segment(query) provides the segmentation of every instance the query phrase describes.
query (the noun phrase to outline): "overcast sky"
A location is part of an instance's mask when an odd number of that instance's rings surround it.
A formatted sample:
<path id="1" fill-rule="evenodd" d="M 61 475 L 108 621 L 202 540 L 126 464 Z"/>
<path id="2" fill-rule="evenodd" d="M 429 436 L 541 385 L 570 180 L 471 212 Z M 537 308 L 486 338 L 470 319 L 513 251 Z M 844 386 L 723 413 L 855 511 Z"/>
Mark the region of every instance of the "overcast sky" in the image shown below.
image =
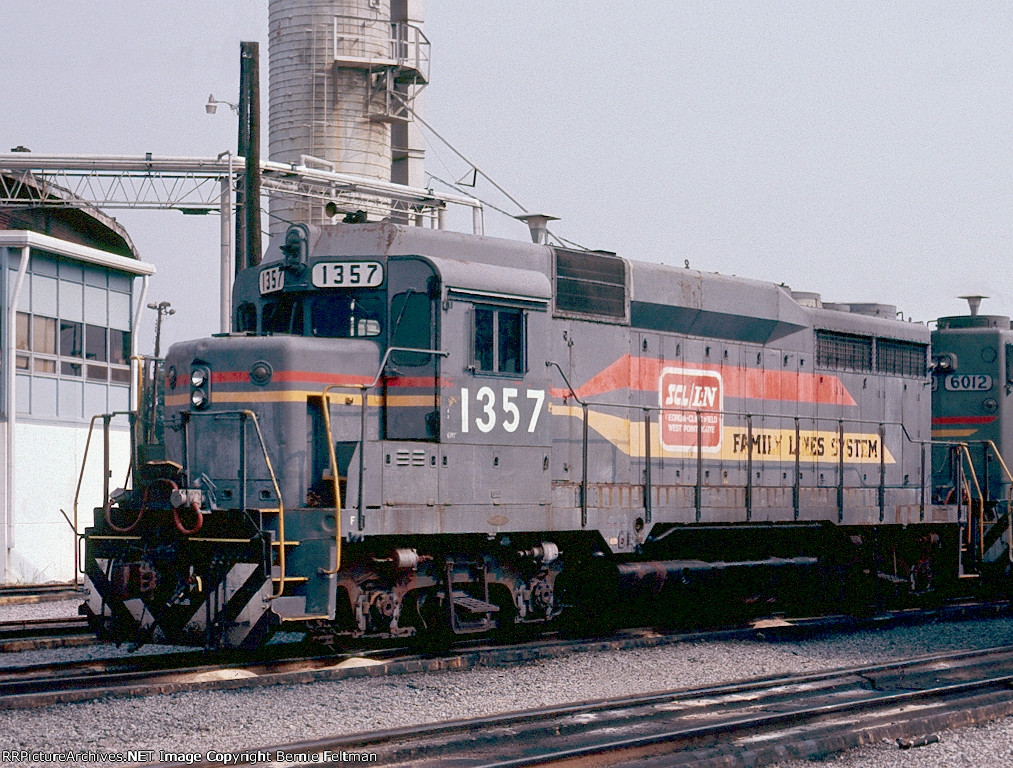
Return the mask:
<path id="1" fill-rule="evenodd" d="M 426 33 L 432 43 L 432 79 L 425 95 L 425 119 L 530 210 L 559 216 L 553 231 L 584 246 L 615 251 L 624 256 L 786 283 L 796 290 L 817 291 L 830 301 L 890 303 L 921 322 L 966 310 L 958 294 L 985 293 L 984 313 L 1013 314 L 1013 297 L 1006 264 L 1011 252 L 1013 73 L 1013 5 L 996 2 L 641 2 L 637 3 L 431 0 L 426 7 Z M 233 102 L 237 97 L 240 40 L 260 41 L 267 116 L 267 0 L 5 0 L 0 150 L 23 144 L 38 153 L 213 155 L 235 146 L 236 119 L 228 109 L 209 117 L 203 107 L 209 93 Z M 217 331 L 218 220 L 164 212 L 115 211 L 144 258 L 157 266 L 148 301 L 169 300 L 181 311 L 165 327 L 169 341 Z M 426 165 L 439 178 L 460 178 L 467 169 L 444 146 L 434 145 Z M 489 218 L 489 232 L 527 239 L 524 225 Z M 153 347 L 153 323 L 149 317 L 138 338 L 141 352 Z M 508 206 L 490 187 L 478 187 L 478 196 Z"/>

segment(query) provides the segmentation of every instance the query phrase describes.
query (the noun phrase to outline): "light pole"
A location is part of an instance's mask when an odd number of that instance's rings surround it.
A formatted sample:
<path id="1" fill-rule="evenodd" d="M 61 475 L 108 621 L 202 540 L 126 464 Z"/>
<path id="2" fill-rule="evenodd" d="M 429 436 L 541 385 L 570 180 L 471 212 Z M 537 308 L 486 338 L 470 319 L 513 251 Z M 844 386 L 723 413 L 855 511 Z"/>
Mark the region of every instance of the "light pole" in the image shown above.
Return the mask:
<path id="1" fill-rule="evenodd" d="M 169 301 L 163 301 L 158 303 L 148 303 L 147 308 L 157 311 L 156 328 L 156 333 L 154 355 L 156 359 L 160 357 L 160 340 L 162 320 L 164 316 L 175 314 L 175 310 L 171 309 L 171 305 Z"/>
<path id="2" fill-rule="evenodd" d="M 230 333 L 232 329 L 232 287 L 235 256 L 233 250 L 233 152 L 228 150 L 217 155 L 219 159 L 228 155 L 228 175 L 221 180 L 220 210 L 221 232 L 220 301 L 220 332 L 224 334 Z M 238 116 L 239 106 L 227 101 L 218 100 L 211 94 L 205 108 L 208 114 L 215 115 L 219 104 L 228 105 Z"/>
<path id="3" fill-rule="evenodd" d="M 176 313 L 167 300 L 157 303 L 148 303 L 147 308 L 157 311 L 154 357 L 152 361 L 152 370 L 151 379 L 152 383 L 151 394 L 150 420 L 146 429 L 148 443 L 153 443 L 157 441 L 156 423 L 158 410 L 158 387 L 160 378 L 160 342 L 162 318 Z"/>
<path id="4" fill-rule="evenodd" d="M 222 100 L 218 100 L 214 98 L 213 94 L 211 94 L 205 107 L 207 113 L 212 115 L 216 113 L 218 104 L 226 105 L 231 108 L 234 112 L 238 114 L 239 109 L 238 105 Z"/>

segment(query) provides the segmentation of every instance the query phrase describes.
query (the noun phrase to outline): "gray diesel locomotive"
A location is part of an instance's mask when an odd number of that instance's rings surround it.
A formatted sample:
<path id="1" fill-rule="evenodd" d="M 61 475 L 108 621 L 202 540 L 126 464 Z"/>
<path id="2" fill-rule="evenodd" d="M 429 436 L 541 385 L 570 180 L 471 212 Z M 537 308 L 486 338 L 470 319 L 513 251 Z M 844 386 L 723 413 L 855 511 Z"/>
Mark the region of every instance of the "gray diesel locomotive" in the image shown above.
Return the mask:
<path id="1" fill-rule="evenodd" d="M 973 486 L 975 454 L 961 441 L 932 449 L 932 384 L 948 358 L 930 357 L 930 331 L 881 305 L 830 305 L 774 284 L 619 258 L 612 253 L 574 250 L 383 223 L 294 226 L 261 265 L 240 272 L 234 288 L 234 333 L 173 345 L 165 360 L 159 425 L 144 424 L 148 408 L 137 415 L 132 489 L 112 494 L 85 535 L 86 607 L 99 634 L 122 641 L 235 647 L 260 644 L 277 628 L 355 637 L 414 635 L 433 640 L 566 618 L 593 629 L 636 607 L 658 622 L 722 604 L 780 606 L 813 584 L 833 601 L 949 593 L 1008 562 L 1007 479 L 993 471 L 987 504 Z"/>

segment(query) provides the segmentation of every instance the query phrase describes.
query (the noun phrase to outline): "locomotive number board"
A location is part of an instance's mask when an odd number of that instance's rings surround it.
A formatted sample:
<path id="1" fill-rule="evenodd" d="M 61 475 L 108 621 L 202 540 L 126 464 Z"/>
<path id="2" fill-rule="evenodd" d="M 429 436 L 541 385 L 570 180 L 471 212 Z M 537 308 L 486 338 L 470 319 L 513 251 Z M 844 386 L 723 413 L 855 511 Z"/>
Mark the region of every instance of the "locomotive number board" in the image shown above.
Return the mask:
<path id="1" fill-rule="evenodd" d="M 259 276 L 260 294 L 266 294 L 281 291 L 284 287 L 284 271 L 279 267 L 272 267 L 261 271 Z"/>
<path id="2" fill-rule="evenodd" d="M 992 389 L 993 385 L 992 376 L 985 374 L 954 374 L 945 377 L 944 382 L 946 390 L 951 391 L 988 391 Z"/>
<path id="3" fill-rule="evenodd" d="M 325 288 L 344 287 L 377 287 L 383 283 L 383 267 L 381 263 L 373 261 L 356 261 L 354 262 L 319 262 L 313 265 L 312 272 L 312 282 L 315 287 Z"/>

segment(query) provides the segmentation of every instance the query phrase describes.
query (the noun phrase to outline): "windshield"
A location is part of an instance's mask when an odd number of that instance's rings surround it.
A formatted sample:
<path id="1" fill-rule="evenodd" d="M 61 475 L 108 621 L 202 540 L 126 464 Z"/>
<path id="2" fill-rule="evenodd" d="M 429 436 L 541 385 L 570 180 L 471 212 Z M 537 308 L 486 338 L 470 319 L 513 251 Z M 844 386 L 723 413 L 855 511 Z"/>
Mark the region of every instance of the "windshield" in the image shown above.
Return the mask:
<path id="1" fill-rule="evenodd" d="M 345 295 L 320 296 L 313 300 L 311 315 L 312 336 L 333 338 L 374 337 L 381 333 L 381 321 L 384 311 L 384 304 L 381 298 L 365 296 L 353 297 Z"/>

